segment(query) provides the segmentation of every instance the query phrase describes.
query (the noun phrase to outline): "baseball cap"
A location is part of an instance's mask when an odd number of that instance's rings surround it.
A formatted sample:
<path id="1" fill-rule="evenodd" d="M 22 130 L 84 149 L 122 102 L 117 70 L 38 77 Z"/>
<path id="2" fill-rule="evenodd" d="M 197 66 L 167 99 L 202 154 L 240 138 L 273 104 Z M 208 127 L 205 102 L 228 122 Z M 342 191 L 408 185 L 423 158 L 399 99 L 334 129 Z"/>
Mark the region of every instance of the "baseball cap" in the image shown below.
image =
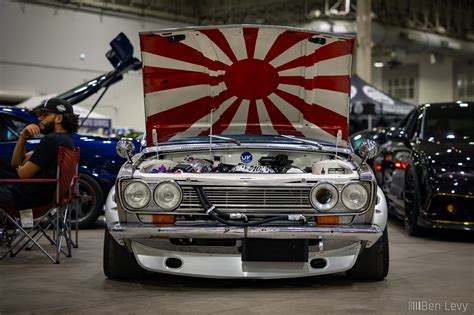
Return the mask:
<path id="1" fill-rule="evenodd" d="M 35 109 L 35 113 L 40 114 L 43 112 L 50 112 L 59 114 L 68 113 L 73 113 L 73 108 L 71 104 L 67 101 L 62 99 L 56 98 L 52 98 L 47 100 L 41 106 Z"/>

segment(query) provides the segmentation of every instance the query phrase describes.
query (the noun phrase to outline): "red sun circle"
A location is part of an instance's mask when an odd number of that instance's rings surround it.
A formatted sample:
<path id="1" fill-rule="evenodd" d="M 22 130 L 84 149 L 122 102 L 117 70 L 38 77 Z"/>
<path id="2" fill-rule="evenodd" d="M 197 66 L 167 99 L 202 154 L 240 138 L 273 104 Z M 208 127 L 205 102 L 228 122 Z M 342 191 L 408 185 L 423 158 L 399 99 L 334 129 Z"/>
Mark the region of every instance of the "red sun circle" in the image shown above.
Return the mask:
<path id="1" fill-rule="evenodd" d="M 255 59 L 245 59 L 236 62 L 229 67 L 224 76 L 224 81 L 230 93 L 231 93 L 239 98 L 252 100 L 261 99 L 269 95 L 276 90 L 277 86 L 278 86 L 279 76 L 275 68 L 266 61 Z"/>

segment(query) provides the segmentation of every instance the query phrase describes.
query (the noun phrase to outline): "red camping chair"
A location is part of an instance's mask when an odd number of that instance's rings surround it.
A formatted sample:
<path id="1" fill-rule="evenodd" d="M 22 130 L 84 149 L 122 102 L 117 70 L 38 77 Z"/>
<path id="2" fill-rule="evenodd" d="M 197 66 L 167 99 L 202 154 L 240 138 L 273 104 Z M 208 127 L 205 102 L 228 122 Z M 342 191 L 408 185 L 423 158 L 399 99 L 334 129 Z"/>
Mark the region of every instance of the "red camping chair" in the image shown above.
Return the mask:
<path id="1" fill-rule="evenodd" d="M 4 208 L 0 208 L 0 217 L 3 217 L 3 233 L 7 233 L 6 238 L 8 243 L 9 249 L 0 259 L 5 258 L 9 253 L 11 257 L 16 256 L 22 249 L 36 246 L 50 259 L 55 263 L 60 263 L 61 251 L 67 257 L 71 257 L 71 247 L 77 247 L 78 234 L 77 229 L 77 210 L 76 213 L 76 232 L 75 243 L 72 239 L 71 226 L 71 207 L 77 198 L 76 190 L 77 192 L 78 169 L 80 154 L 79 148 L 73 149 L 60 147 L 58 151 L 58 158 L 57 175 L 56 179 L 0 179 L 0 182 L 19 183 L 56 183 L 56 188 L 52 202 L 43 206 L 32 208 L 33 220 L 33 226 L 28 228 L 24 227 L 20 219 L 22 209 Z M 38 242 L 43 236 L 49 240 L 51 244 L 55 246 L 55 258 L 48 253 Z M 14 234 L 18 230 L 19 234 L 12 239 L 12 233 L 8 234 L 13 228 Z M 63 242 L 65 239 L 67 252 L 63 248 Z M 53 232 L 51 237 L 47 232 L 50 228 Z"/>

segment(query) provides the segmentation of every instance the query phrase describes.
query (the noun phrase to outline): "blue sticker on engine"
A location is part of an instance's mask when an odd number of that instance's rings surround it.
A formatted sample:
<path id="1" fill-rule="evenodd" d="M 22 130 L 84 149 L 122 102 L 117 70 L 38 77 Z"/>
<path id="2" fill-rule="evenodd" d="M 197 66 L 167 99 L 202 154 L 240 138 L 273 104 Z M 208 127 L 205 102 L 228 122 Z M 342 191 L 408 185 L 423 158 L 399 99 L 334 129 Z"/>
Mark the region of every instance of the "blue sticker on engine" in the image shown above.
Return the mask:
<path id="1" fill-rule="evenodd" d="M 245 163 L 243 164 L 248 164 L 252 162 L 253 157 L 251 153 L 246 151 L 242 153 L 240 157 L 241 162 Z"/>

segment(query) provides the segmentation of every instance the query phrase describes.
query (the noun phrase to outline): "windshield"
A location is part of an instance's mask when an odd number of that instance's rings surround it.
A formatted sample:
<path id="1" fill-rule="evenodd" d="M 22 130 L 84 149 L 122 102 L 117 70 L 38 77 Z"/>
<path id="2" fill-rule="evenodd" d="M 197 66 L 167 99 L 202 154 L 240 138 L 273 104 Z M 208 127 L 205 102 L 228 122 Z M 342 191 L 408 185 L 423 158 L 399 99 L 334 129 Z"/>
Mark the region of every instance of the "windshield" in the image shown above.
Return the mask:
<path id="1" fill-rule="evenodd" d="M 473 120 L 474 114 L 474 104 L 462 103 L 459 104 L 455 103 L 453 104 L 446 104 L 427 107 L 424 114 L 425 115 L 424 119 L 423 136 L 424 139 L 433 140 L 453 139 L 458 140 L 470 140 L 474 139 L 474 124 Z"/>

